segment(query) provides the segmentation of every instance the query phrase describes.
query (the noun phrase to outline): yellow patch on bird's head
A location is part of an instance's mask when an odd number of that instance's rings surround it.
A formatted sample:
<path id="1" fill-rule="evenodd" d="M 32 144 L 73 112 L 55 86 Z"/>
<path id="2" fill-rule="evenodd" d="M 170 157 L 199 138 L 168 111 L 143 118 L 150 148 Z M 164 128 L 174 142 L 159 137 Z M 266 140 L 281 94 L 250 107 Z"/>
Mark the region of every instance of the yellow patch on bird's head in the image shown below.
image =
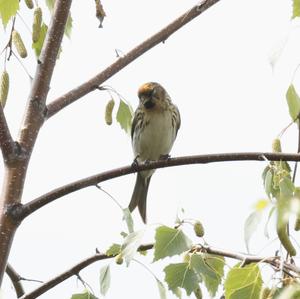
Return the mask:
<path id="1" fill-rule="evenodd" d="M 138 91 L 138 95 L 140 99 L 141 96 L 151 96 L 151 93 L 152 95 L 154 89 L 157 85 L 157 84 L 153 82 L 149 82 L 147 83 L 146 83 L 141 86 L 140 87 Z"/>
<path id="2" fill-rule="evenodd" d="M 165 90 L 159 83 L 153 82 L 149 82 L 144 84 L 139 88 L 138 92 L 138 96 L 140 100 L 140 102 L 144 107 L 145 109 L 150 110 L 164 110 L 168 104 L 167 98 L 167 94 Z"/>

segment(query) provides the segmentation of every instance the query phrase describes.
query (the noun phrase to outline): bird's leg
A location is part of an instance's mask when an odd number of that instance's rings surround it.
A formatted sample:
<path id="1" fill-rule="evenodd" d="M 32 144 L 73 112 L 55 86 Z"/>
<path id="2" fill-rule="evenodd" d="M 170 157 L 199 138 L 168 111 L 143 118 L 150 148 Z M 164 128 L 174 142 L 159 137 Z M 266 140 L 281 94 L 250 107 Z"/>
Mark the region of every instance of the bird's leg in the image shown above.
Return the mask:
<path id="1" fill-rule="evenodd" d="M 132 168 L 136 169 L 136 167 L 140 164 L 138 163 L 139 153 L 134 159 L 131 165 Z"/>
<path id="2" fill-rule="evenodd" d="M 168 154 L 162 154 L 161 156 L 160 154 L 159 160 L 168 160 L 172 157 Z"/>

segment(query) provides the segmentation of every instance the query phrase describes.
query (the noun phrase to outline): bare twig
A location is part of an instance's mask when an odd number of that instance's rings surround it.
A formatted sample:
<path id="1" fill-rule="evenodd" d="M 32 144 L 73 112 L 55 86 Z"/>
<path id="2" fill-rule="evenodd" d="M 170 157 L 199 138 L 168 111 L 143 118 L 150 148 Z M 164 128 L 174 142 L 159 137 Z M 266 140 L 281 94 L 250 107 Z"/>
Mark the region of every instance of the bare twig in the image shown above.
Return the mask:
<path id="1" fill-rule="evenodd" d="M 117 255 L 109 255 L 98 253 L 94 255 L 89 257 L 82 261 L 45 283 L 40 286 L 31 292 L 21 297 L 21 299 L 32 299 L 36 298 L 72 276 L 77 276 L 81 270 L 98 261 L 113 258 Z M 264 257 L 256 256 L 248 254 L 237 253 L 229 251 L 221 250 L 216 248 L 199 245 L 195 245 L 191 250 L 193 252 L 203 252 L 220 256 L 234 259 L 243 261 L 247 263 L 264 263 L 269 264 L 274 267 L 278 268 L 280 264 L 280 257 Z M 283 265 L 284 270 L 289 273 L 293 272 L 300 275 L 300 269 L 293 265 L 285 262 Z M 153 249 L 154 244 L 147 244 L 141 245 L 138 249 L 138 251 L 145 251 Z"/>
<path id="2" fill-rule="evenodd" d="M 130 63 L 156 45 L 164 41 L 175 32 L 193 19 L 221 0 L 204 0 L 201 4 L 193 7 L 167 26 L 137 46 L 125 55 L 117 59 L 117 61 L 112 64 L 103 71 L 84 83 L 66 93 L 55 100 L 47 106 L 48 110 L 47 118 L 49 118 L 64 108 L 85 95 L 96 89 L 101 84 L 118 72 Z"/>
<path id="3" fill-rule="evenodd" d="M 178 157 L 165 160 L 154 161 L 133 166 L 127 166 L 111 170 L 85 178 L 68 184 L 55 189 L 29 202 L 21 207 L 19 206 L 10 210 L 11 215 L 16 221 L 20 221 L 37 210 L 53 201 L 66 195 L 79 190 L 90 186 L 94 186 L 101 182 L 118 177 L 144 170 L 192 164 L 203 164 L 216 162 L 235 161 L 265 161 L 265 159 L 272 161 L 277 161 L 281 160 L 286 161 L 300 161 L 300 154 L 276 153 L 244 152 L 246 153 L 229 153 L 213 154 L 189 156 Z"/>
<path id="4" fill-rule="evenodd" d="M 100 260 L 109 259 L 115 257 L 115 255 L 109 255 L 98 253 L 97 253 L 92 256 L 89 257 L 75 265 L 69 269 L 43 284 L 31 292 L 27 294 L 20 298 L 23 299 L 33 299 L 38 297 L 62 282 L 69 278 L 73 276 L 77 276 L 81 270 L 87 267 L 93 263 Z M 142 251 L 149 250 L 153 248 L 153 244 L 148 244 L 144 245 L 141 245 L 138 249 L 138 251 Z"/>
<path id="5" fill-rule="evenodd" d="M 8 263 L 6 267 L 6 273 L 10 279 L 14 287 L 16 294 L 18 298 L 24 295 L 25 293 L 21 282 L 22 278 L 14 269 L 14 268 Z"/>

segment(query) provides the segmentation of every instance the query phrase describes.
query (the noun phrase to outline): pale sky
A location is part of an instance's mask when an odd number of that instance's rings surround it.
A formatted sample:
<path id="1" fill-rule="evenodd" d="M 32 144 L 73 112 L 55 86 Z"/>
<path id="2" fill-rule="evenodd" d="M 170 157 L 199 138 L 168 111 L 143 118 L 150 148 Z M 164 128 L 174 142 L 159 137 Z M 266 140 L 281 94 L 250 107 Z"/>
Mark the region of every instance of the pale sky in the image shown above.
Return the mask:
<path id="1" fill-rule="evenodd" d="M 285 95 L 295 69 L 300 60 L 299 24 L 291 21 L 291 0 L 223 0 L 174 34 L 163 44 L 156 46 L 105 83 L 115 89 L 136 108 L 138 101 L 136 93 L 139 86 L 148 81 L 159 81 L 168 91 L 181 113 L 182 124 L 172 151 L 171 156 L 213 153 L 251 151 L 271 151 L 272 140 L 290 123 Z M 153 175 L 148 195 L 148 226 L 145 243 L 151 241 L 153 231 L 157 224 L 173 225 L 178 209 L 184 208 L 186 217 L 201 219 L 206 231 L 205 239 L 210 245 L 233 251 L 246 251 L 243 239 L 244 222 L 256 201 L 266 197 L 263 188 L 261 174 L 266 164 L 259 162 L 233 162 L 216 164 L 185 166 L 160 170 Z M 60 199 L 40 210 L 24 221 L 17 232 L 9 260 L 22 276 L 45 281 L 95 252 L 95 247 L 104 252 L 112 243 L 122 242 L 120 232 L 126 230 L 119 208 L 109 197 L 95 188 L 88 188 Z M 104 121 L 104 106 L 110 98 L 106 92 L 95 91 L 62 111 L 47 122 L 41 130 L 30 164 L 24 192 L 24 202 L 69 182 L 131 163 L 133 159 L 130 139 L 116 122 L 109 128 Z M 102 1 L 107 14 L 103 29 L 98 29 L 98 22 L 94 16 L 94 1 L 73 1 L 72 12 L 74 23 L 71 40 L 65 39 L 63 50 L 52 80 L 49 101 L 88 79 L 116 60 L 115 48 L 125 53 L 198 2 L 188 0 L 156 0 Z M 128 268 L 112 263 L 112 284 L 106 298 L 159 298 L 156 282 L 146 270 L 135 262 Z M 19 64 L 13 59 L 8 65 L 8 72 L 13 73 L 9 100 L 5 109 L 12 132 L 16 136 L 29 89 L 29 81 Z M 136 175 L 129 175 L 100 184 L 125 208 L 129 202 Z M 76 278 L 72 278 L 40 297 L 44 299 L 57 298 L 70 298 L 72 293 L 81 292 L 83 288 Z M 251 252 L 271 256 L 279 245 L 264 238 L 262 225 L 250 245 Z M 94 264 L 82 272 L 82 276 L 99 296 L 99 270 L 107 261 Z M 296 151 L 296 127 L 291 127 L 282 138 L 284 152 Z M 151 264 L 151 252 L 147 258 L 137 256 L 163 280 L 162 269 L 167 262 L 177 262 L 181 259 L 177 257 L 159 264 Z M 5 279 L 4 298 L 9 299 L 14 295 Z M 26 68 L 33 74 L 33 52 L 32 57 L 24 61 Z M 144 228 L 138 214 L 133 212 L 136 229 Z M 17 21 L 20 31 L 30 38 L 21 21 Z M 27 291 L 38 283 L 24 283 Z M 295 76 L 295 84 L 299 86 L 299 76 Z M 0 178 L 3 173 L 3 164 L 0 164 Z M 275 59 L 276 63 L 273 70 L 270 63 Z M 174 298 L 170 291 L 167 298 Z"/>

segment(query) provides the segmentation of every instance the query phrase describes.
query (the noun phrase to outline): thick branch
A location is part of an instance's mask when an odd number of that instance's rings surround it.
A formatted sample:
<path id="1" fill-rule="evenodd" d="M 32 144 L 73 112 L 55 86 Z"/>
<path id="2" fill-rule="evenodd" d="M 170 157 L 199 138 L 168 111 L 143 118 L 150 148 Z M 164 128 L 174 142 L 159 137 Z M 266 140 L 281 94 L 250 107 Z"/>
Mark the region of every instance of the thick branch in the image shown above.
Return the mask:
<path id="1" fill-rule="evenodd" d="M 80 271 L 87 267 L 95 262 L 106 259 L 114 258 L 116 255 L 109 255 L 97 253 L 90 257 L 89 257 L 62 273 L 45 283 L 40 286 L 36 289 L 29 293 L 24 295 L 21 299 L 32 299 L 36 298 L 72 276 L 78 275 Z M 277 269 L 280 269 L 281 265 L 280 257 L 264 257 L 256 256 L 248 254 L 236 253 L 229 251 L 221 250 L 216 248 L 198 245 L 191 249 L 192 252 L 203 252 L 220 256 L 234 259 L 242 261 L 244 264 L 255 263 L 264 263 L 269 264 Z M 296 274 L 300 274 L 300 269 L 293 265 L 288 263 L 284 262 L 283 266 L 283 270 L 290 274 L 290 270 Z M 147 244 L 141 245 L 138 249 L 138 251 L 145 251 L 153 249 L 154 244 Z"/>
<path id="2" fill-rule="evenodd" d="M 24 295 L 25 293 L 21 282 L 22 278 L 14 269 L 10 264 L 7 264 L 6 271 L 6 273 L 9 277 L 13 285 L 18 298 Z"/>
<path id="3" fill-rule="evenodd" d="M 29 152 L 28 155 L 30 155 L 38 133 L 40 128 L 42 125 L 46 114 L 45 105 L 54 68 L 64 33 L 65 26 L 69 12 L 72 0 L 61 0 L 59 1 L 55 1 L 55 4 L 51 21 L 39 60 L 32 86 L 23 126 L 22 126 L 20 134 L 20 143 L 25 150 Z"/>
<path id="4" fill-rule="evenodd" d="M 84 188 L 95 185 L 104 181 L 136 172 L 144 170 L 169 167 L 182 165 L 197 164 L 203 164 L 216 162 L 235 161 L 266 161 L 264 160 L 276 161 L 280 160 L 287 161 L 300 161 L 300 154 L 276 153 L 244 152 L 246 153 L 226 153 L 178 157 L 166 160 L 154 161 L 134 166 L 127 166 L 111 170 L 85 178 L 60 187 L 49 192 L 33 200 L 22 206 L 17 206 L 11 209 L 11 215 L 15 220 L 20 221 L 37 210 L 51 202 L 66 195 Z"/>
<path id="5" fill-rule="evenodd" d="M 50 82 L 55 64 L 58 51 L 63 37 L 65 24 L 68 16 L 70 7 L 72 0 L 56 0 L 53 13 L 45 41 L 41 52 L 40 59 L 32 85 L 24 117 L 24 120 L 19 133 L 19 144 L 21 149 L 14 164 L 7 164 L 4 177 L 2 192 L 0 198 L 0 286 L 1 284 L 12 242 L 18 223 L 12 220 L 7 211 L 10 207 L 15 205 L 20 204 L 28 165 L 33 148 L 39 131 L 44 121 L 45 115 L 45 104 Z"/>
<path id="6" fill-rule="evenodd" d="M 79 274 L 80 271 L 95 262 L 98 261 L 115 257 L 115 255 L 109 255 L 97 253 L 96 254 L 82 261 L 69 269 L 43 284 L 36 289 L 20 298 L 23 299 L 33 299 L 43 294 L 57 285 L 61 283 L 67 279 L 75 275 Z M 138 249 L 138 251 L 143 251 L 148 250 L 153 248 L 153 244 L 148 244 L 144 245 L 141 245 Z"/>
<path id="7" fill-rule="evenodd" d="M 49 118 L 64 108 L 80 98 L 94 90 L 101 84 L 118 72 L 130 63 L 153 47 L 160 43 L 165 41 L 172 34 L 189 22 L 212 6 L 220 0 L 204 0 L 201 4 L 193 7 L 167 26 L 137 46 L 125 55 L 112 64 L 103 71 L 84 83 L 68 92 L 55 100 L 47 106 L 48 110 L 47 118 Z"/>
<path id="8" fill-rule="evenodd" d="M 13 155 L 15 151 L 15 144 L 10 133 L 8 125 L 6 121 L 6 120 L 3 109 L 1 103 L 0 105 L 0 146 L 2 153 L 4 162 L 7 163 Z"/>

